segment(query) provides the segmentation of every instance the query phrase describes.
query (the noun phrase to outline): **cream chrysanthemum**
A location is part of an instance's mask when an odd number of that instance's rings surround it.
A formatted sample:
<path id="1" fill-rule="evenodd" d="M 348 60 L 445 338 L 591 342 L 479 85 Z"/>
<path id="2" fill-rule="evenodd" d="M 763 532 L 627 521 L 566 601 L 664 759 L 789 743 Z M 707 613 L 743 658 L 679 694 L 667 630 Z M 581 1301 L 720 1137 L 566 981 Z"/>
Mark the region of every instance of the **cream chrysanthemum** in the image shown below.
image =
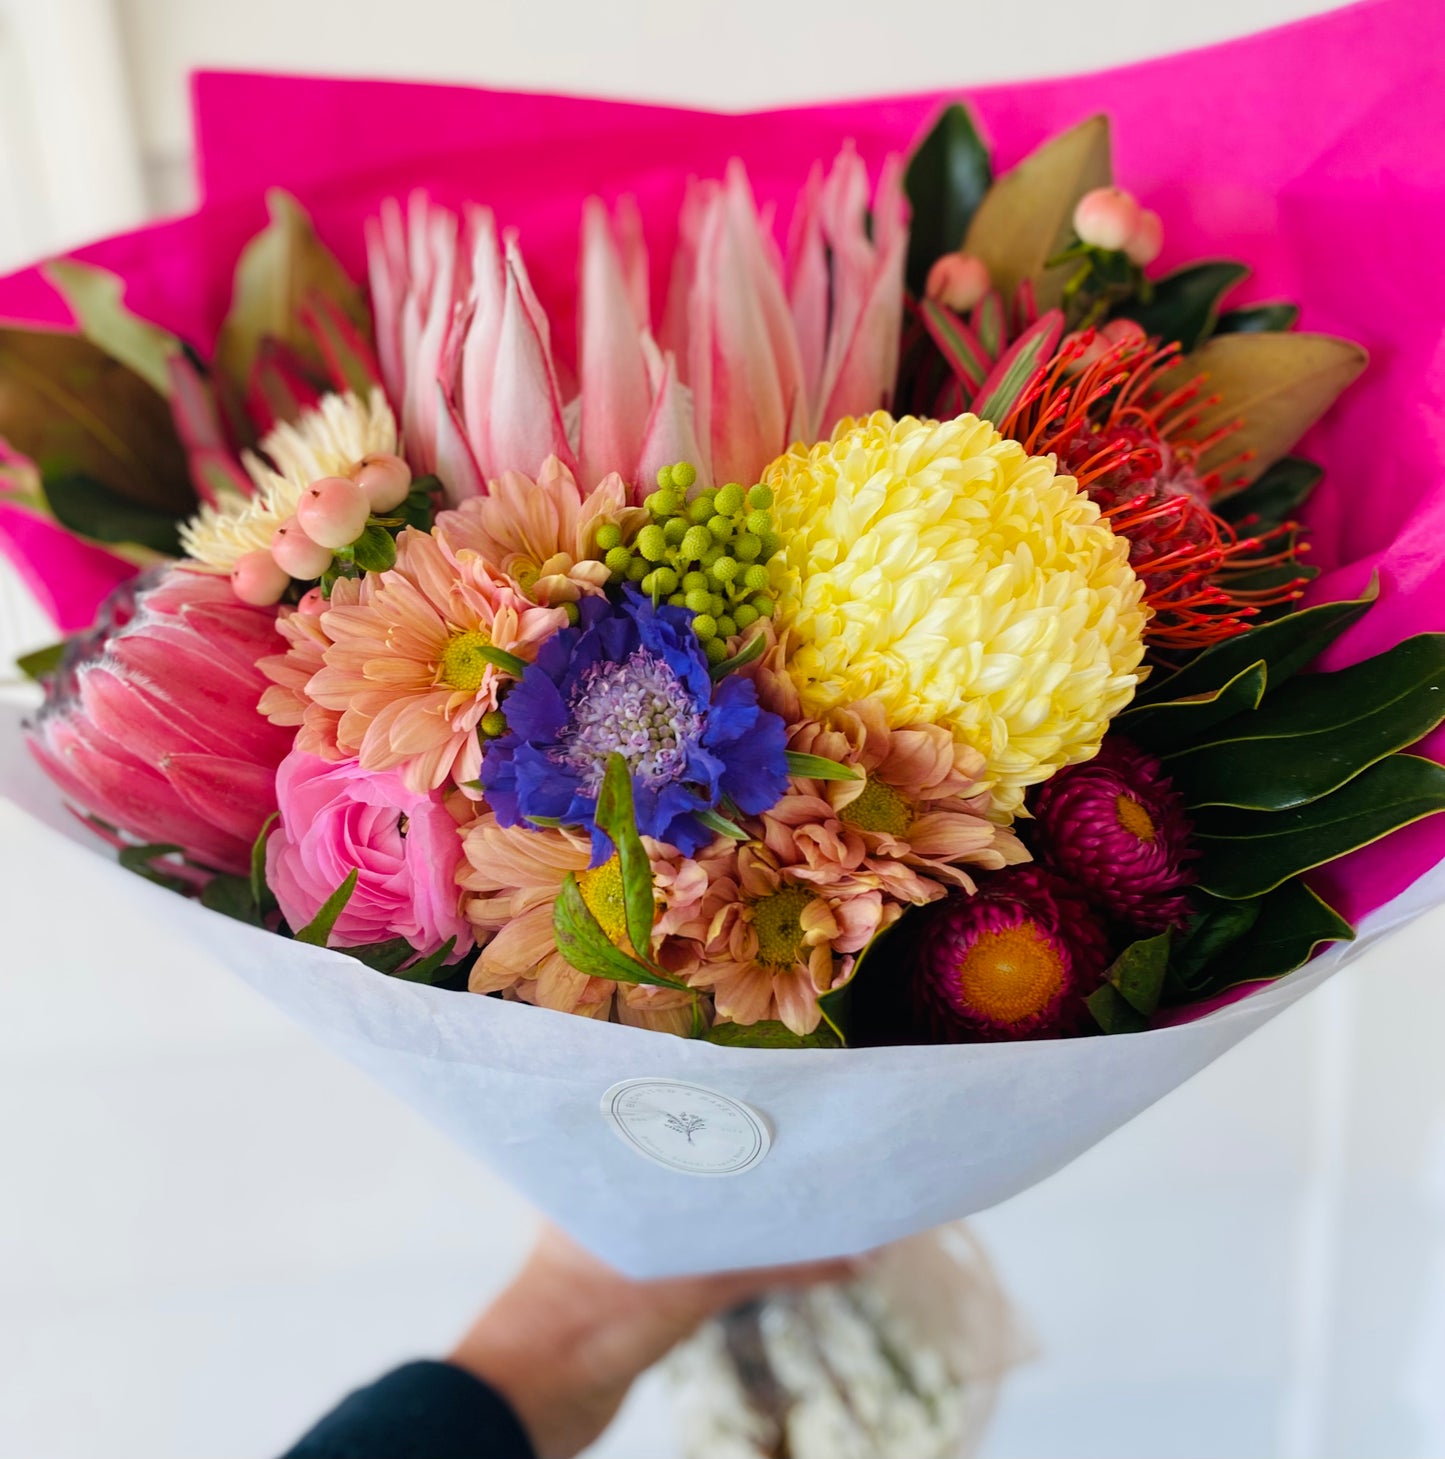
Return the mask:
<path id="1" fill-rule="evenodd" d="M 243 452 L 243 463 L 256 486 L 253 497 L 229 494 L 219 506 L 203 506 L 197 515 L 180 527 L 181 544 L 187 556 L 215 571 L 229 572 L 247 552 L 269 549 L 277 527 L 294 513 L 301 495 L 315 481 L 327 476 L 347 475 L 368 455 L 397 453 L 396 420 L 379 386 L 364 400 L 352 393 L 326 395 L 316 407 L 304 411 L 297 422 L 279 424 L 258 443 L 262 454 Z"/>
<path id="2" fill-rule="evenodd" d="M 774 521 L 783 540 L 777 618 L 789 670 L 807 712 L 815 717 L 872 695 L 882 702 L 890 726 L 937 723 L 984 756 L 982 777 L 1001 813 L 1018 809 L 1026 787 L 1095 752 L 1111 718 L 1128 703 L 1140 678 L 1146 612 L 1123 538 L 1117 538 L 1073 478 L 1056 474 L 1052 458 L 1033 457 L 973 414 L 942 423 L 878 414 L 861 421 L 843 420 L 828 443 L 795 448 L 768 467 L 763 479 L 775 492 Z"/>

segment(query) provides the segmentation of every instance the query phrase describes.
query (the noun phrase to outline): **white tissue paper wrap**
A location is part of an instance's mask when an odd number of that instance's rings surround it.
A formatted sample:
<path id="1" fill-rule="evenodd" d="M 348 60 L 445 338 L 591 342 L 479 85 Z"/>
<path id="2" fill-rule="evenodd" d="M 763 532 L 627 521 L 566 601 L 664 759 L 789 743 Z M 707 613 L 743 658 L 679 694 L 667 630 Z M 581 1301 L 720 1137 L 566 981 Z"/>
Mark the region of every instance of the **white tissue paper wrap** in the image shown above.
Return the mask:
<path id="1" fill-rule="evenodd" d="M 461 992 L 438 990 L 377 974 L 344 954 L 297 943 L 226 918 L 127 872 L 65 809 L 24 748 L 18 708 L 0 705 L 0 800 L 0 835 L 47 840 L 78 903 L 89 878 L 126 878 L 128 897 L 250 984 L 328 1046 L 366 1071 L 502 1176 L 583 1245 L 630 1275 L 645 1277 L 783 1263 L 858 1253 L 985 1209 L 1049 1176 L 1201 1069 L 1385 935 L 1445 898 L 1445 863 L 1364 921 L 1356 941 L 1328 950 L 1302 970 L 1197 1022 L 1135 1034 L 1022 1043 L 784 1051 L 728 1048 Z M 762 1117 L 772 1137 L 767 1155 L 738 1175 L 702 1176 L 664 1167 L 621 1141 L 599 1104 L 611 1086 L 628 1079 L 682 1080 L 743 1103 Z"/>

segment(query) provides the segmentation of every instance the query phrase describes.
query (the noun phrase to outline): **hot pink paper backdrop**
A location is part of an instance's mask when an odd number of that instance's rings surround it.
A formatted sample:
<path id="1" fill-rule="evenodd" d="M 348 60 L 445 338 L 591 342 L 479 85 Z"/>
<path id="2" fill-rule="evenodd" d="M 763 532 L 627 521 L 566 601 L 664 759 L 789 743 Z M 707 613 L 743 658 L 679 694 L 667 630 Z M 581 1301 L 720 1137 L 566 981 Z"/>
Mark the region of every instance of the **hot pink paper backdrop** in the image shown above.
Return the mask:
<path id="1" fill-rule="evenodd" d="M 871 166 L 910 147 L 942 102 L 968 99 L 1006 167 L 1051 134 L 1103 109 L 1113 116 L 1117 177 L 1167 220 L 1163 268 L 1222 254 L 1254 266 L 1238 301 L 1288 297 L 1302 304 L 1301 327 L 1356 338 L 1371 350 L 1371 370 L 1303 447 L 1329 470 L 1309 514 L 1322 598 L 1354 593 L 1378 570 L 1381 602 L 1333 651 L 1329 664 L 1347 663 L 1422 630 L 1445 630 L 1445 10 L 1438 0 L 1372 0 L 1340 12 L 1204 50 L 1096 75 L 738 116 L 592 100 L 401 83 L 219 74 L 194 79 L 202 206 L 196 214 L 85 248 L 78 254 L 127 278 L 129 306 L 207 349 L 228 304 L 231 270 L 242 243 L 264 223 L 261 189 L 285 185 L 309 207 L 324 238 L 358 275 L 362 267 L 361 223 L 385 197 L 424 187 L 443 203 L 488 202 L 503 224 L 518 225 L 533 276 L 566 341 L 573 307 L 577 219 L 587 193 L 636 195 L 650 228 L 655 295 L 661 297 L 684 177 L 719 174 L 730 156 L 745 160 L 761 202 L 775 204 L 784 223 L 796 188 L 812 163 L 850 137 Z M 1352 919 L 1387 900 L 1445 854 L 1445 818 L 1435 818 L 1348 859 L 1321 878 L 1323 889 Z M 66 323 L 66 309 L 33 269 L 0 283 L 0 315 L 27 321 Z M 1445 759 L 1445 734 L 1425 747 Z"/>

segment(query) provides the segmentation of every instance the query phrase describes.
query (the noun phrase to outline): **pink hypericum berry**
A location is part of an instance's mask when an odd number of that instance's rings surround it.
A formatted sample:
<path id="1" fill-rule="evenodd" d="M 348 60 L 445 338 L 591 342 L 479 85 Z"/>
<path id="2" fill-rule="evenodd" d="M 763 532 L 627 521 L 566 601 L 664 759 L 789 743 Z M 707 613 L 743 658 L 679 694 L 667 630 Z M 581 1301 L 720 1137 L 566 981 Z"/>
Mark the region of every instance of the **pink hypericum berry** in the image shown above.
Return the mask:
<path id="1" fill-rule="evenodd" d="M 237 598 L 248 605 L 262 607 L 277 604 L 290 585 L 290 576 L 276 562 L 270 551 L 257 549 L 242 556 L 231 571 L 231 584 Z"/>
<path id="2" fill-rule="evenodd" d="M 351 545 L 361 534 L 371 513 L 371 507 L 366 492 L 356 482 L 344 477 L 332 476 L 317 480 L 304 492 L 297 506 L 296 518 L 305 534 L 321 546 L 336 550 Z"/>
<path id="3" fill-rule="evenodd" d="M 332 565 L 333 551 L 319 544 L 303 531 L 294 515 L 279 526 L 272 538 L 271 553 L 277 564 L 292 578 L 304 581 L 318 578 Z"/>
<path id="4" fill-rule="evenodd" d="M 318 617 L 329 609 L 329 601 L 319 586 L 310 589 L 301 597 L 297 604 L 297 611 L 306 616 Z"/>
<path id="5" fill-rule="evenodd" d="M 960 252 L 953 252 L 940 257 L 931 267 L 926 283 L 925 292 L 927 297 L 958 313 L 969 311 L 982 300 L 992 285 L 986 264 L 978 257 Z"/>
<path id="6" fill-rule="evenodd" d="M 406 462 L 394 454 L 376 453 L 361 460 L 351 473 L 352 479 L 366 492 L 373 513 L 385 514 L 400 506 L 406 499 L 411 486 L 412 474 Z"/>
<path id="7" fill-rule="evenodd" d="M 1124 251 L 1131 262 L 1142 268 L 1152 264 L 1162 251 L 1163 241 L 1162 220 L 1157 212 L 1150 210 L 1142 210 L 1133 233 L 1124 245 Z"/>
<path id="8" fill-rule="evenodd" d="M 1080 240 L 1087 245 L 1110 251 L 1122 251 L 1133 236 L 1139 224 L 1140 208 L 1133 195 L 1114 187 L 1104 187 L 1090 191 L 1081 198 L 1075 209 L 1073 223 Z"/>

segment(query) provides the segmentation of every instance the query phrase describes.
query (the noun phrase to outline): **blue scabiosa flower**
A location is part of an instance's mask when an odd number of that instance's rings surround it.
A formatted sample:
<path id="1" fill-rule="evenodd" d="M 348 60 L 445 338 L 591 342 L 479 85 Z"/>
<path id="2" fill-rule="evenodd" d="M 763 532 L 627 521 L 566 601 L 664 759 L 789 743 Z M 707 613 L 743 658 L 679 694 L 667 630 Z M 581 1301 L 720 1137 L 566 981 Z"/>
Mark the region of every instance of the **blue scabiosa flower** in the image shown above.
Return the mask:
<path id="1" fill-rule="evenodd" d="M 609 840 L 593 823 L 597 796 L 610 754 L 619 751 L 631 766 L 637 830 L 692 855 L 714 835 L 696 816 L 718 806 L 725 795 L 745 814 L 758 814 L 774 805 L 787 788 L 785 725 L 779 717 L 759 708 L 751 681 L 731 675 L 714 684 L 687 609 L 654 606 L 630 588 L 619 607 L 595 597 L 581 601 L 579 622 L 546 641 L 504 702 L 508 731 L 487 746 L 480 777 L 487 800 L 503 827 L 521 823 L 579 825 L 591 829 L 595 862 L 612 854 Z"/>

